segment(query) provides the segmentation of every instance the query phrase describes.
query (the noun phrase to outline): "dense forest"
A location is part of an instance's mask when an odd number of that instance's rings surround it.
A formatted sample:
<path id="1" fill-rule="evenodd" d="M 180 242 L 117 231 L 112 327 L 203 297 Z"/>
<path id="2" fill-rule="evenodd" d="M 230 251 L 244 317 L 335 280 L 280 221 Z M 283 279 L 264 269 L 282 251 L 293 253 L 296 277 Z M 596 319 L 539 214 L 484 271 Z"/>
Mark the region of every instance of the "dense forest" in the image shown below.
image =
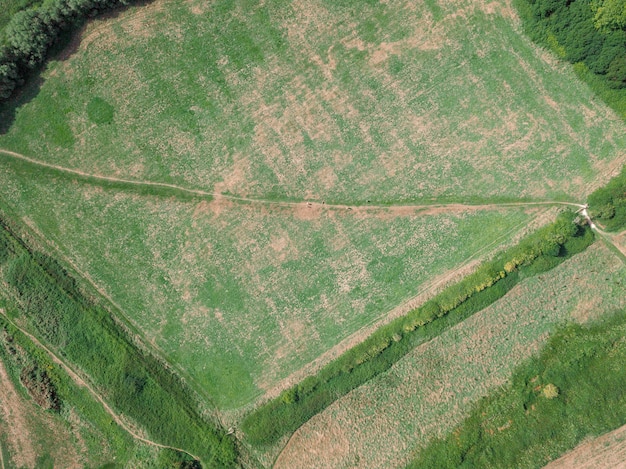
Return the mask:
<path id="1" fill-rule="evenodd" d="M 561 57 L 572 63 L 582 63 L 593 73 L 602 78 L 608 86 L 615 89 L 626 88 L 626 2 L 622 0 L 518 0 L 518 6 L 528 34 L 532 39 L 549 47 Z"/>
<path id="2" fill-rule="evenodd" d="M 5 25 L 0 31 L 0 102 L 7 99 L 17 87 L 22 84 L 26 76 L 41 65 L 44 61 L 50 48 L 57 40 L 62 33 L 75 29 L 81 25 L 86 18 L 94 16 L 98 13 L 132 3 L 132 0 L 48 0 L 39 5 L 37 1 L 10 2 L 9 7 L 0 18 Z M 8 20 L 8 12 L 14 12 Z"/>

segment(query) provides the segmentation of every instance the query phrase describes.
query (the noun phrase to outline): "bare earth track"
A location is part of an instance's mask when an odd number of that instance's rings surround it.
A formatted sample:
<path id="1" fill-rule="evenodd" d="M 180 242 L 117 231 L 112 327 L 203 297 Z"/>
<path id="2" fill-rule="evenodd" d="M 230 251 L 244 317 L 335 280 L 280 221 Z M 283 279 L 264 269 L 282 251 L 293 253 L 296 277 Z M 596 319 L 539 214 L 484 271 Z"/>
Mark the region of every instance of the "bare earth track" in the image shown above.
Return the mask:
<path id="1" fill-rule="evenodd" d="M 31 164 L 87 179 L 139 187 L 169 189 L 188 195 L 217 199 L 223 199 L 235 202 L 269 205 L 279 207 L 300 207 L 304 205 L 312 209 L 345 210 L 364 212 L 373 212 L 383 210 L 389 210 L 404 213 L 412 210 L 418 212 L 426 209 L 430 214 L 434 211 L 440 212 L 460 212 L 472 210 L 485 210 L 510 207 L 552 206 L 556 205 L 573 206 L 580 208 L 584 206 L 578 203 L 549 200 L 538 201 L 507 202 L 483 204 L 457 203 L 408 204 L 370 205 L 354 207 L 342 204 L 328 204 L 316 202 L 298 201 L 280 201 L 258 198 L 252 198 L 187 188 L 171 184 L 150 181 L 134 180 L 91 174 L 73 169 L 51 164 L 25 156 L 19 153 L 4 149 L 0 149 L 1 154 Z"/>

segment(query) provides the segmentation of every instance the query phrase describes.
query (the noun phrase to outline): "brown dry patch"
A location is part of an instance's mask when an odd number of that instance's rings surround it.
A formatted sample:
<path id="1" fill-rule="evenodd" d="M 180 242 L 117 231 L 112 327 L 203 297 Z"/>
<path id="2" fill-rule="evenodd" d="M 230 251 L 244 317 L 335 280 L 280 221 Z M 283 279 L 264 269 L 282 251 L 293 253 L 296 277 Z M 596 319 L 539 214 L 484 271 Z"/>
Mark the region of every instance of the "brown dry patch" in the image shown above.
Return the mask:
<path id="1" fill-rule="evenodd" d="M 317 420 L 315 416 L 310 422 L 312 429 L 305 438 L 301 438 L 299 430 L 294 434 L 289 444 L 293 449 L 293 451 L 287 452 L 283 452 L 276 461 L 273 467 L 276 469 L 294 469 L 308 467 L 315 467 L 319 469 L 328 468 L 330 469 L 338 467 L 336 463 L 343 460 L 349 452 L 350 445 L 348 440 L 344 435 L 340 426 L 335 422 L 317 424 Z M 319 465 L 320 461 L 324 462 Z"/>
<path id="2" fill-rule="evenodd" d="M 622 469 L 626 468 L 626 426 L 623 426 L 611 432 L 596 438 L 592 438 L 588 439 L 560 458 L 548 464 L 544 469 L 568 469 L 572 468 L 581 469 L 590 469 L 609 468 Z"/>
<path id="3" fill-rule="evenodd" d="M 210 11 L 211 2 L 204 0 L 193 0 L 188 2 L 190 11 L 195 15 L 199 15 L 204 14 Z"/>
<path id="4" fill-rule="evenodd" d="M 23 400 L 18 394 L 11 381 L 2 362 L 0 362 L 0 410 L 1 420 L 7 424 L 6 429 L 6 435 L 13 461 L 17 467 L 35 467 L 37 455 L 33 445 L 33 437 L 29 428 L 28 419 L 29 412 Z"/>

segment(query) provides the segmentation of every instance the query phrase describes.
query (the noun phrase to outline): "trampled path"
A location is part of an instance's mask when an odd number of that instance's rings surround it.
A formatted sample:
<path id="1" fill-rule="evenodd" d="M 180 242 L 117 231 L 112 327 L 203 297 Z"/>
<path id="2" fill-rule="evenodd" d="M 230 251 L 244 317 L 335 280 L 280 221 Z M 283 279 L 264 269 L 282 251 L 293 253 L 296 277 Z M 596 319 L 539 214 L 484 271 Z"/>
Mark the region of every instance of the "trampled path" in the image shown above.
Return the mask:
<path id="1" fill-rule="evenodd" d="M 0 308 L 0 316 L 18 330 L 30 340 L 38 347 L 46 352 L 50 357 L 52 361 L 62 367 L 73 381 L 80 387 L 86 388 L 89 392 L 97 401 L 101 403 L 104 409 L 119 426 L 137 440 L 149 445 L 164 449 L 169 449 L 184 453 L 199 461 L 200 458 L 183 449 L 159 443 L 143 437 L 139 435 L 123 421 L 123 419 L 113 410 L 90 384 L 82 378 L 68 365 L 52 351 L 43 344 L 35 337 L 9 319 L 4 311 Z"/>
<path id="2" fill-rule="evenodd" d="M 370 204 L 364 205 L 328 204 L 324 202 L 302 201 L 279 201 L 270 199 L 246 197 L 188 188 L 172 184 L 149 181 L 125 179 L 116 177 L 91 174 L 82 171 L 48 163 L 28 157 L 19 153 L 4 149 L 0 149 L 0 154 L 33 165 L 76 177 L 88 181 L 111 183 L 131 188 L 158 189 L 165 189 L 169 191 L 178 192 L 182 195 L 230 201 L 248 204 L 258 204 L 276 207 L 284 207 L 288 208 L 305 207 L 313 209 L 338 210 L 366 212 L 374 212 L 386 210 L 393 210 L 401 212 L 407 210 L 434 210 L 456 212 L 462 212 L 472 210 L 489 210 L 510 207 L 555 206 L 555 205 L 572 206 L 580 208 L 584 207 L 581 203 L 550 200 L 484 203 L 452 203 L 394 204 L 380 205 Z"/>

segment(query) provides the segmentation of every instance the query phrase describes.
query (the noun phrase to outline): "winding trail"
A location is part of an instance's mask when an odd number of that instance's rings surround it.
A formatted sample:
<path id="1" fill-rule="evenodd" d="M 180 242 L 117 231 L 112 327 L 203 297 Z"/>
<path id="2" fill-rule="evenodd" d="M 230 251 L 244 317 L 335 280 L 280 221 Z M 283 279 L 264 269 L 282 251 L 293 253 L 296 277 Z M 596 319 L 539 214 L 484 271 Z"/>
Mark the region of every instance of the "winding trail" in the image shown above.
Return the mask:
<path id="1" fill-rule="evenodd" d="M 250 204 L 259 204 L 286 208 L 303 207 L 331 210 L 353 210 L 361 212 L 372 212 L 386 210 L 432 210 L 461 212 L 471 210 L 490 210 L 509 207 L 553 206 L 555 205 L 572 206 L 584 209 L 584 205 L 577 203 L 551 200 L 539 201 L 530 201 L 491 203 L 438 203 L 369 205 L 327 204 L 323 202 L 295 201 L 280 201 L 268 199 L 239 196 L 182 187 L 172 184 L 139 180 L 135 180 L 91 174 L 82 171 L 48 163 L 28 157 L 19 153 L 0 148 L 0 153 L 13 159 L 90 181 L 103 182 L 129 186 L 135 188 L 146 188 L 163 189 L 178 192 L 184 195 Z"/>
<path id="2" fill-rule="evenodd" d="M 81 387 L 86 388 L 95 399 L 100 402 L 106 411 L 117 424 L 134 438 L 146 444 L 164 449 L 169 449 L 184 453 L 199 461 L 202 460 L 198 457 L 181 448 L 161 444 L 143 437 L 139 435 L 123 421 L 121 417 L 116 413 L 94 389 L 91 385 L 82 378 L 68 365 L 52 351 L 31 334 L 19 326 L 8 317 L 4 310 L 0 309 L 0 314 L 3 318 L 6 321 L 28 338 L 38 347 L 45 351 L 49 355 L 53 362 L 62 367 L 76 384 Z"/>

